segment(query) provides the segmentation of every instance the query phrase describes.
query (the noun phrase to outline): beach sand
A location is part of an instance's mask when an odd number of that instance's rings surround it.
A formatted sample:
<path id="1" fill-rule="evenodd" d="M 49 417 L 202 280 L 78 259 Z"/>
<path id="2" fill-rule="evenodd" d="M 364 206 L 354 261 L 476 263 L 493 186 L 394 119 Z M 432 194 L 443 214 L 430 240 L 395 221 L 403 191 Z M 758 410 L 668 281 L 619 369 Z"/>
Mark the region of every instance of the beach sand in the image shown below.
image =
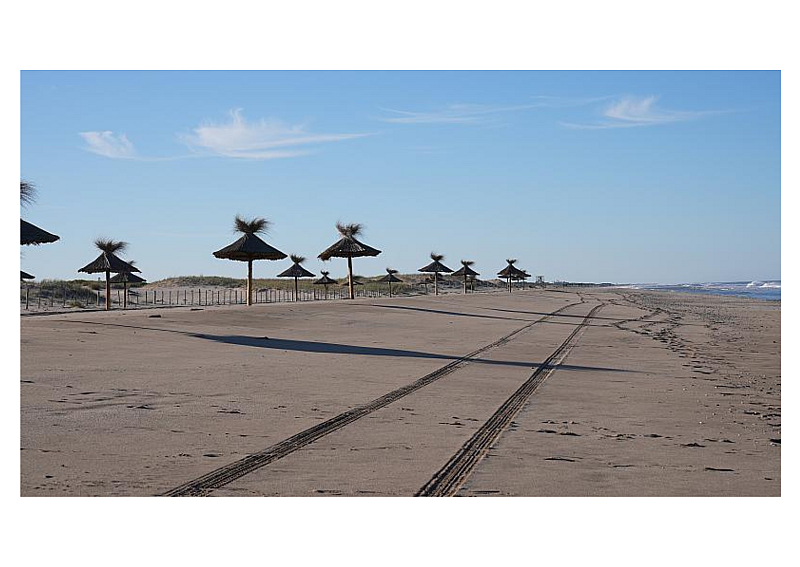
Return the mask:
<path id="1" fill-rule="evenodd" d="M 602 495 L 780 495 L 780 303 L 706 295 L 590 288 L 302 303 L 61 314 L 21 318 L 21 495 L 156 495 L 169 492 L 229 495 L 413 495 L 432 480 L 474 435 L 488 434 L 491 442 L 461 469 L 449 493 L 459 495 L 581 496 Z M 507 423 L 489 421 L 509 398 L 523 400 Z M 379 403 L 358 408 L 428 375 L 428 380 Z M 534 374 L 540 382 L 528 398 L 513 397 Z M 562 354 L 548 368 L 539 367 L 554 351 Z M 214 481 L 190 482 L 216 470 Z M 460 358 L 486 346 L 466 361 Z"/>

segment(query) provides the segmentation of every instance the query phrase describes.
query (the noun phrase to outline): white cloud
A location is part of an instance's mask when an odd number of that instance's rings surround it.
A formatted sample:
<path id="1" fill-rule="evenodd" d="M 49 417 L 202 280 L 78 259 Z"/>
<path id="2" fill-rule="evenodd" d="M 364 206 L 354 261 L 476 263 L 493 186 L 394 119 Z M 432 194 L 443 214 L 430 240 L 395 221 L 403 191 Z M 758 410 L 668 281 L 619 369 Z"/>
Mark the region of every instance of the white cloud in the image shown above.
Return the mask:
<path id="1" fill-rule="evenodd" d="M 380 109 L 390 114 L 377 118 L 382 121 L 392 123 L 415 124 L 483 124 L 489 122 L 493 115 L 507 113 L 536 108 L 562 108 L 582 105 L 601 100 L 608 97 L 592 98 L 579 98 L 544 96 L 536 96 L 532 98 L 534 102 L 515 105 L 494 105 L 468 104 L 462 103 L 449 105 L 437 110 L 424 112 L 400 110 L 387 108 Z"/>
<path id="2" fill-rule="evenodd" d="M 223 123 L 206 123 L 195 128 L 188 134 L 180 135 L 180 139 L 192 149 L 201 153 L 235 158 L 260 160 L 293 157 L 309 153 L 309 150 L 299 147 L 359 138 L 369 134 L 320 134 L 309 132 L 304 125 L 290 125 L 277 120 L 262 119 L 256 122 L 249 122 L 242 116 L 241 109 L 230 110 L 230 119 Z"/>
<path id="3" fill-rule="evenodd" d="M 117 135 L 110 131 L 90 131 L 79 133 L 86 144 L 84 149 L 93 153 L 110 158 L 121 159 L 137 159 L 138 155 L 133 145 L 127 138 L 125 134 L 119 134 Z"/>
<path id="4" fill-rule="evenodd" d="M 472 124 L 485 122 L 488 115 L 531 108 L 536 105 L 494 106 L 471 104 L 452 104 L 442 109 L 429 112 L 420 112 L 399 110 L 387 108 L 380 109 L 391 114 L 378 118 L 382 121 L 392 123 L 417 124 L 448 123 Z"/>
<path id="5" fill-rule="evenodd" d="M 588 123 L 577 123 L 561 122 L 563 126 L 575 129 L 601 129 L 638 127 L 659 125 L 696 119 L 708 115 L 720 113 L 722 111 L 683 111 L 666 109 L 658 106 L 658 96 L 640 97 L 628 96 L 618 100 L 605 108 L 602 114 L 604 120 Z"/>

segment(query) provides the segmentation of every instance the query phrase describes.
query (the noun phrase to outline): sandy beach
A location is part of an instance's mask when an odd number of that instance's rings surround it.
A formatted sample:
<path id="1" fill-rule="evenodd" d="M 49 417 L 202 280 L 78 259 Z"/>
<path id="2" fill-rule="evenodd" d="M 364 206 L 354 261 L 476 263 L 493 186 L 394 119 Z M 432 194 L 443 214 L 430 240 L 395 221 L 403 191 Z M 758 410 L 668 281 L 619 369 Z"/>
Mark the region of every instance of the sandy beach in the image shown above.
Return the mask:
<path id="1" fill-rule="evenodd" d="M 336 495 L 665 496 L 779 496 L 781 492 L 780 303 L 709 295 L 586 288 L 281 304 L 59 314 L 21 318 L 21 494 L 25 496 L 129 495 L 296 496 Z"/>

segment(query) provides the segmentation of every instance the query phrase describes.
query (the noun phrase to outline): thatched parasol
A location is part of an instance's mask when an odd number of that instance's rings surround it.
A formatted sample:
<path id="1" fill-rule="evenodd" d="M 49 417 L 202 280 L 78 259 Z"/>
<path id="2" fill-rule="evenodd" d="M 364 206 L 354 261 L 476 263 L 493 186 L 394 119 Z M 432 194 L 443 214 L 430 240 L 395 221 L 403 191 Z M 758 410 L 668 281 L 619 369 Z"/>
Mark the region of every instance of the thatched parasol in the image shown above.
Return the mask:
<path id="1" fill-rule="evenodd" d="M 435 295 L 438 295 L 438 273 L 451 273 L 454 271 L 440 262 L 444 259 L 444 255 L 431 252 L 430 257 L 433 261 L 433 262 L 424 267 L 419 269 L 418 271 L 428 273 L 434 273 L 433 280 L 435 291 Z"/>
<path id="2" fill-rule="evenodd" d="M 60 237 L 50 233 L 26 221 L 21 219 L 21 245 L 36 245 L 58 241 Z M 36 198 L 36 189 L 34 185 L 28 182 L 20 180 L 20 193 L 21 205 L 25 207 L 33 203 Z"/>
<path id="3" fill-rule="evenodd" d="M 386 267 L 387 275 L 377 281 L 383 283 L 388 283 L 389 297 L 392 297 L 392 292 L 391 283 L 402 283 L 403 281 L 395 276 L 396 273 L 398 273 L 398 270 Z"/>
<path id="4" fill-rule="evenodd" d="M 306 258 L 302 256 L 291 254 L 290 257 L 293 263 L 292 267 L 277 275 L 277 277 L 293 277 L 295 285 L 294 288 L 294 301 L 298 301 L 298 279 L 300 278 L 315 277 L 315 275 L 304 268 L 300 265 Z"/>
<path id="5" fill-rule="evenodd" d="M 358 223 L 344 224 L 337 222 L 336 227 L 342 238 L 324 251 L 318 257 L 325 262 L 333 257 L 347 258 L 348 264 L 348 274 L 349 296 L 353 300 L 355 296 L 353 286 L 356 285 L 353 280 L 352 262 L 352 258 L 356 257 L 375 256 L 379 255 L 381 251 L 371 247 L 357 240 L 356 237 L 362 234 L 363 230 L 363 225 Z"/>
<path id="6" fill-rule="evenodd" d="M 511 280 L 519 282 L 531 277 L 528 273 L 523 270 L 518 270 L 517 274 L 511 277 Z"/>
<path id="7" fill-rule="evenodd" d="M 347 287 L 349 286 L 351 281 L 352 281 L 352 285 L 357 286 L 364 286 L 363 282 L 362 282 L 355 278 L 351 280 L 348 278 L 343 281 L 340 285 L 343 287 Z"/>
<path id="8" fill-rule="evenodd" d="M 248 262 L 247 294 L 247 306 L 252 305 L 252 261 L 257 260 L 281 260 L 288 256 L 264 242 L 257 234 L 266 233 L 270 224 L 266 219 L 262 218 L 245 219 L 236 214 L 234 225 L 234 231 L 244 235 L 233 243 L 213 253 L 216 258 Z"/>
<path id="9" fill-rule="evenodd" d="M 127 309 L 128 291 L 128 283 L 146 283 L 146 279 L 129 272 L 120 272 L 110 279 L 111 283 L 123 283 L 123 308 Z M 127 263 L 132 266 L 135 266 L 135 260 L 131 260 Z"/>
<path id="10" fill-rule="evenodd" d="M 474 265 L 474 261 L 465 260 L 461 260 L 462 268 L 451 274 L 452 276 L 457 277 L 463 277 L 463 285 L 464 293 L 467 294 L 467 285 L 469 276 L 473 278 L 479 274 L 470 267 Z"/>
<path id="11" fill-rule="evenodd" d="M 35 279 L 35 276 L 29 274 L 23 271 L 21 271 L 21 280 L 31 280 Z"/>
<path id="12" fill-rule="evenodd" d="M 521 275 L 526 273 L 512 265 L 517 262 L 517 259 L 512 258 L 507 260 L 507 266 L 502 270 L 498 274 L 499 277 L 507 279 L 507 287 L 509 292 L 513 291 L 512 290 L 511 283 L 512 279 L 518 278 Z"/>
<path id="13" fill-rule="evenodd" d="M 312 283 L 315 285 L 323 285 L 325 292 L 325 299 L 329 298 L 328 297 L 328 285 L 332 284 L 336 284 L 336 280 L 329 277 L 329 271 L 321 271 L 322 277 Z"/>
<path id="14" fill-rule="evenodd" d="M 146 283 L 147 280 L 143 278 L 132 273 L 119 273 L 111 278 L 110 281 L 112 283 L 122 283 L 126 284 L 131 283 Z"/>
<path id="15" fill-rule="evenodd" d="M 106 310 L 110 310 L 111 306 L 110 281 L 110 273 L 122 273 L 141 272 L 136 267 L 123 260 L 116 256 L 116 253 L 124 251 L 127 247 L 126 242 L 103 239 L 96 239 L 94 243 L 101 253 L 94 261 L 78 270 L 79 272 L 90 273 L 105 273 L 106 279 Z"/>
<path id="16" fill-rule="evenodd" d="M 20 218 L 21 226 L 21 245 L 37 245 L 54 242 L 60 239 L 60 237 L 50 233 Z"/>

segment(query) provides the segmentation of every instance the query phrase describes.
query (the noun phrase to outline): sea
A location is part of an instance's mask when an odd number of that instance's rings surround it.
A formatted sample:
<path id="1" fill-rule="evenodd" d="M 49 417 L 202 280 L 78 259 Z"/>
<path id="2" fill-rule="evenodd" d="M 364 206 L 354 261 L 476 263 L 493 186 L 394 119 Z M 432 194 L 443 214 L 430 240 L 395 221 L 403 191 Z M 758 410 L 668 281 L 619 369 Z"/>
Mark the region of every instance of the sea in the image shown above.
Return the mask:
<path id="1" fill-rule="evenodd" d="M 623 288 L 634 289 L 668 291 L 735 296 L 777 301 L 781 301 L 781 280 L 754 280 L 750 281 L 718 282 L 671 284 L 633 284 L 618 286 Z"/>

